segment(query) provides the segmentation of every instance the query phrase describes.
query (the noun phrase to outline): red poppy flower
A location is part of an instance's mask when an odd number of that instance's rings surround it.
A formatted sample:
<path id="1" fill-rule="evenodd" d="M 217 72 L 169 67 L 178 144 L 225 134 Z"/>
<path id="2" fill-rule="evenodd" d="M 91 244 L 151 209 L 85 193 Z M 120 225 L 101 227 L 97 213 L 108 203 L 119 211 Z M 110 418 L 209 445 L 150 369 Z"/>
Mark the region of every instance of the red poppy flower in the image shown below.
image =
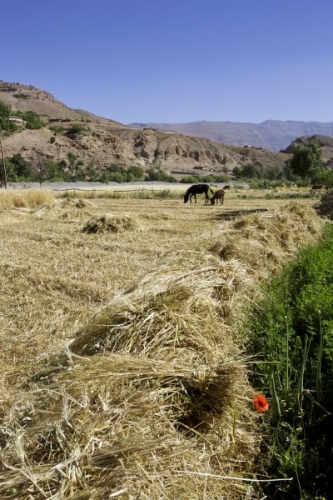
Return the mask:
<path id="1" fill-rule="evenodd" d="M 260 394 L 258 395 L 257 395 L 253 398 L 253 402 L 258 412 L 264 412 L 268 411 L 269 407 L 268 401 L 267 400 L 264 395 Z"/>

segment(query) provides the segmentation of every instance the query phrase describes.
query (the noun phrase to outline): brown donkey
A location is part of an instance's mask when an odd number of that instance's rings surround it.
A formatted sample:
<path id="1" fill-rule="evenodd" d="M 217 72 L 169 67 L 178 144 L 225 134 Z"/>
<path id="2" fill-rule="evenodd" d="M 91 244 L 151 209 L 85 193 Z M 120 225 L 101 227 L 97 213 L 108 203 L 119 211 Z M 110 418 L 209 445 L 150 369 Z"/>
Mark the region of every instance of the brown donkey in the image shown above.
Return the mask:
<path id="1" fill-rule="evenodd" d="M 222 188 L 221 190 L 216 191 L 212 197 L 210 199 L 212 205 L 215 205 L 215 201 L 218 199 L 223 206 L 224 200 L 225 192 Z"/>

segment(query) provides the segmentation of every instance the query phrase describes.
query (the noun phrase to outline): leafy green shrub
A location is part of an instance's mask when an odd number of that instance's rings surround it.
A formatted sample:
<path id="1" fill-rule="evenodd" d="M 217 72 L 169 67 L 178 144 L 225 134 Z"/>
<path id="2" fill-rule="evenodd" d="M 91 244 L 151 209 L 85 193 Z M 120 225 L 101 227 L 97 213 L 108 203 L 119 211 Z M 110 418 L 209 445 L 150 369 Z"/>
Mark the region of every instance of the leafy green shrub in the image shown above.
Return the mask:
<path id="1" fill-rule="evenodd" d="M 223 174 L 215 175 L 211 174 L 209 175 L 200 177 L 200 182 L 214 183 L 221 182 L 229 182 L 230 180 L 230 176 Z"/>
<path id="2" fill-rule="evenodd" d="M 248 182 L 251 189 L 274 189 L 278 187 L 287 186 L 292 186 L 293 183 L 285 179 L 281 179 L 271 180 L 267 178 L 251 178 L 246 180 Z"/>
<path id="3" fill-rule="evenodd" d="M 238 166 L 233 169 L 233 173 L 239 178 L 257 178 L 259 179 L 264 177 L 264 171 L 262 167 L 254 164 L 248 163 L 250 164 L 247 164 L 242 166 Z"/>
<path id="4" fill-rule="evenodd" d="M 133 165 L 134 166 L 130 166 L 127 171 L 127 175 L 132 177 L 134 181 L 139 181 L 143 179 L 143 170 L 141 167 Z"/>
<path id="5" fill-rule="evenodd" d="M 200 177 L 196 176 L 190 175 L 182 178 L 180 182 L 183 183 L 196 183 L 200 182 Z"/>
<path id="6" fill-rule="evenodd" d="M 55 134 L 57 133 L 61 134 L 64 130 L 64 128 L 62 126 L 58 125 L 52 125 L 48 127 L 50 128 L 49 129 L 55 133 Z"/>
<path id="7" fill-rule="evenodd" d="M 269 463 L 268 472 L 272 477 L 293 477 L 295 481 L 279 483 L 279 499 L 296 498 L 329 498 L 333 489 L 333 431 L 333 273 L 332 259 L 333 253 L 333 226 L 326 226 L 324 233 L 324 238 L 319 244 L 302 250 L 296 263 L 289 265 L 281 275 L 265 291 L 265 299 L 255 310 L 248 326 L 251 353 L 260 359 L 253 369 L 252 382 L 257 388 L 270 394 L 272 401 L 272 416 L 265 430 L 267 434 L 267 446 L 264 460 Z M 275 495 L 273 484 L 266 488 L 270 498 Z"/>
<path id="8" fill-rule="evenodd" d="M 34 175 L 32 165 L 31 163 L 24 159 L 20 153 L 14 155 L 9 159 L 6 160 L 7 181 L 12 182 L 27 181 L 34 180 Z"/>
<path id="9" fill-rule="evenodd" d="M 28 94 L 20 93 L 18 94 L 13 94 L 13 97 L 18 98 L 25 99 L 29 98 L 29 95 Z"/>
<path id="10" fill-rule="evenodd" d="M 71 137 L 75 137 L 77 134 L 86 130 L 87 130 L 87 127 L 79 123 L 74 123 L 69 129 L 67 132 L 67 135 Z"/>
<path id="11" fill-rule="evenodd" d="M 152 166 L 147 170 L 146 175 L 146 180 L 149 181 L 172 182 L 177 182 L 177 180 L 173 177 L 167 174 L 159 167 Z"/>
<path id="12" fill-rule="evenodd" d="M 212 183 L 223 182 L 227 182 L 231 181 L 229 176 L 225 174 L 221 174 L 217 175 L 209 174 L 211 175 L 199 176 L 189 175 L 184 177 L 179 181 L 182 183 Z"/>
<path id="13" fill-rule="evenodd" d="M 16 131 L 18 127 L 17 126 L 14 122 L 9 120 L 9 118 L 11 114 L 11 107 L 10 105 L 6 105 L 4 102 L 0 101 L 0 130 L 2 130 L 10 134 L 15 131 Z"/>
<path id="14" fill-rule="evenodd" d="M 320 146 L 316 141 L 312 140 L 309 144 L 298 144 L 295 148 L 293 152 L 292 156 L 288 162 L 288 167 L 293 175 L 298 176 L 308 181 L 315 179 L 322 166 L 322 151 Z"/>
<path id="15" fill-rule="evenodd" d="M 21 114 L 22 118 L 26 121 L 26 128 L 31 129 L 38 129 L 42 128 L 45 124 L 44 123 L 40 118 L 38 114 L 32 111 L 28 111 Z"/>
<path id="16" fill-rule="evenodd" d="M 333 170 L 322 169 L 318 174 L 314 180 L 315 185 L 316 184 L 323 184 L 328 189 L 332 189 L 333 187 Z"/>

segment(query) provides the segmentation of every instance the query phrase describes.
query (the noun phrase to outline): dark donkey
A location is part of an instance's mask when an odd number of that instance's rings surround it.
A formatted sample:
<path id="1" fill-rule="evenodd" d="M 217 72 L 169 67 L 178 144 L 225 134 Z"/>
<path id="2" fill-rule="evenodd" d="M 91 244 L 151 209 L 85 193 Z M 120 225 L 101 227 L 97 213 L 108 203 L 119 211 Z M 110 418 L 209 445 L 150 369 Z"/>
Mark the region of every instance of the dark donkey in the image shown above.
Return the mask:
<path id="1" fill-rule="evenodd" d="M 315 184 L 317 185 L 313 185 L 311 189 L 311 192 L 321 191 L 325 186 L 321 184 Z"/>
<path id="2" fill-rule="evenodd" d="M 184 203 L 188 202 L 189 199 L 192 204 L 192 197 L 193 195 L 195 199 L 195 203 L 197 203 L 196 195 L 199 194 L 205 194 L 205 203 L 209 202 L 209 198 L 208 194 L 209 190 L 213 193 L 213 192 L 209 185 L 205 184 L 196 184 L 189 187 L 184 196 Z"/>
<path id="3" fill-rule="evenodd" d="M 215 201 L 218 199 L 223 206 L 224 200 L 225 191 L 222 188 L 221 190 L 216 191 L 210 200 L 212 205 L 215 205 Z"/>

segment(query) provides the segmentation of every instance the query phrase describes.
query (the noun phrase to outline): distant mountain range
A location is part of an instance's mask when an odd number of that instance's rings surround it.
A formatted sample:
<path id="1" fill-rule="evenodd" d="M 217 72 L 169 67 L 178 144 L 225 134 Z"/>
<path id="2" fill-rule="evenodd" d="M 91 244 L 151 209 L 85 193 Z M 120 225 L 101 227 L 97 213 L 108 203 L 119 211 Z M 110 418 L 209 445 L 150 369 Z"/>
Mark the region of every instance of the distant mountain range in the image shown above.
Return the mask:
<path id="1" fill-rule="evenodd" d="M 161 123 L 131 123 L 129 126 L 142 129 L 147 128 L 170 132 L 209 139 L 224 144 L 230 144 L 240 146 L 247 146 L 262 147 L 271 151 L 279 151 L 287 148 L 296 138 L 304 136 L 320 135 L 333 137 L 333 122 L 326 123 L 316 122 L 287 121 L 268 120 L 258 124 L 252 123 L 242 123 L 226 121 L 213 122 L 209 121 L 202 121 L 186 123 L 175 123 L 171 124 Z"/>

